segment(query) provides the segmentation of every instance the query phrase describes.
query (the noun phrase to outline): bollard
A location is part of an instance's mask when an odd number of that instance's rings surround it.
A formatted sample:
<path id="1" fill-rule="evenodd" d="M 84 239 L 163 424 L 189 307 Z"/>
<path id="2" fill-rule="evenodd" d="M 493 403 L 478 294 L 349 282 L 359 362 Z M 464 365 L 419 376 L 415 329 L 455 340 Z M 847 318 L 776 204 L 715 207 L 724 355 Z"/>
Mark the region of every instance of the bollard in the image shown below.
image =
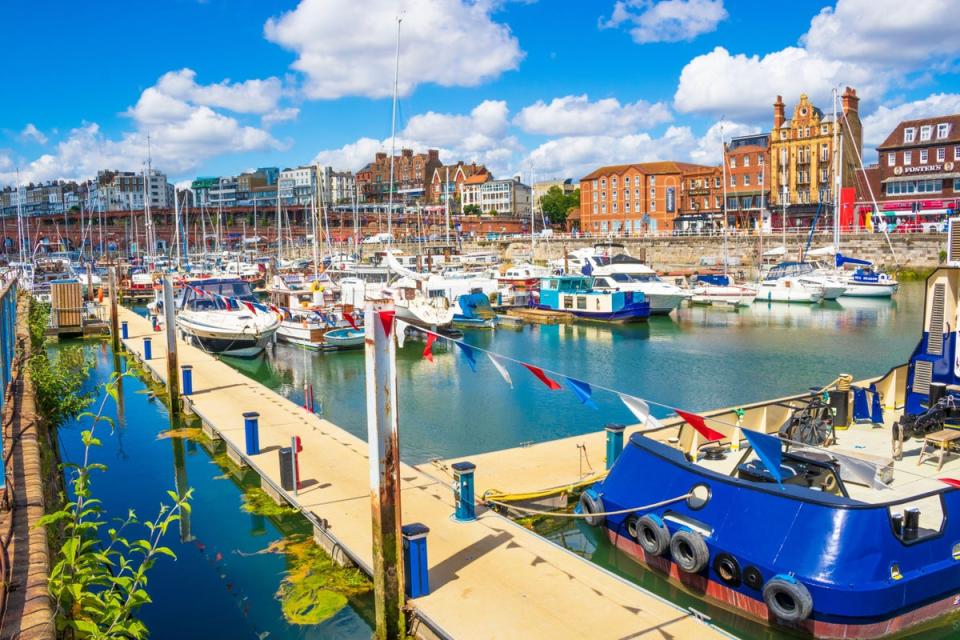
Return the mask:
<path id="1" fill-rule="evenodd" d="M 144 356 L 144 360 L 152 360 L 152 341 L 150 337 L 143 337 Z"/>
<path id="2" fill-rule="evenodd" d="M 125 340 L 128 339 L 128 322 L 126 321 L 122 321 L 121 324 L 121 338 Z"/>
<path id="3" fill-rule="evenodd" d="M 412 523 L 401 527 L 405 583 L 405 592 L 408 598 L 416 598 L 430 594 L 427 555 L 427 542 L 426 538 L 429 531 L 428 527 L 420 523 Z"/>
<path id="4" fill-rule="evenodd" d="M 152 327 L 154 332 L 158 332 L 160 331 L 160 327 L 158 317 L 157 315 L 151 315 L 150 320 L 151 318 Z"/>
<path id="5" fill-rule="evenodd" d="M 181 365 L 182 377 L 182 394 L 186 396 L 192 395 L 192 365 L 186 364 Z"/>
<path id="6" fill-rule="evenodd" d="M 294 468 L 295 462 L 293 447 L 283 447 L 278 450 L 279 458 L 279 465 L 281 485 L 282 489 L 286 491 L 295 491 L 296 483 Z"/>
<path id="7" fill-rule="evenodd" d="M 255 455 L 260 454 L 258 426 L 258 422 L 259 412 L 243 412 L 245 432 L 246 455 Z"/>
<path id="8" fill-rule="evenodd" d="M 474 473 L 476 466 L 472 463 L 464 461 L 455 463 L 451 465 L 454 474 L 456 505 L 455 519 L 463 522 L 476 520 L 474 498 Z"/>
<path id="9" fill-rule="evenodd" d="M 606 470 L 611 469 L 623 450 L 624 426 L 617 424 L 609 424 L 605 426 L 606 436 Z"/>

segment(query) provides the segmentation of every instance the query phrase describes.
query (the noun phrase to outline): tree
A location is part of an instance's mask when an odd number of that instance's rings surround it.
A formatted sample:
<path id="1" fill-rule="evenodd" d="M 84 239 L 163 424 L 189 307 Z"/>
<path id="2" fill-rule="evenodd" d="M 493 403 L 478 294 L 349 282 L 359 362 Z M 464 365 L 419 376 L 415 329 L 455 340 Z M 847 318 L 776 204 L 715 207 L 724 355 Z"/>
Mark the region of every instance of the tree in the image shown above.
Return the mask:
<path id="1" fill-rule="evenodd" d="M 482 215 L 482 210 L 479 206 L 474 204 L 465 205 L 463 209 L 463 215 Z"/>
<path id="2" fill-rule="evenodd" d="M 540 198 L 540 206 L 543 212 L 549 219 L 551 223 L 562 224 L 565 220 L 570 209 L 578 207 L 580 202 L 580 192 L 579 188 L 569 193 L 565 192 L 558 186 L 555 185 L 550 187 L 546 194 Z"/>

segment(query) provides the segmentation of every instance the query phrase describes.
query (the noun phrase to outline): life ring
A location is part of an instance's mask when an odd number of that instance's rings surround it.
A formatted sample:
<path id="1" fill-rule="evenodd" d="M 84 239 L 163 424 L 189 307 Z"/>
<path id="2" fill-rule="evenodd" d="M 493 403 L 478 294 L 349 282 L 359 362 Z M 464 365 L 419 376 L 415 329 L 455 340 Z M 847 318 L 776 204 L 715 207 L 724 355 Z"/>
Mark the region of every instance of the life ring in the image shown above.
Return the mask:
<path id="1" fill-rule="evenodd" d="M 713 563 L 713 567 L 714 571 L 721 580 L 729 586 L 736 587 L 740 585 L 741 581 L 741 572 L 739 564 L 735 557 L 725 552 L 717 555 Z"/>
<path id="2" fill-rule="evenodd" d="M 581 513 L 586 515 L 584 521 L 591 526 L 600 526 L 604 521 L 604 516 L 594 514 L 603 514 L 604 508 L 602 498 L 593 491 L 588 489 L 582 492 L 579 501 L 579 508 Z"/>
<path id="3" fill-rule="evenodd" d="M 702 571 L 707 565 L 709 561 L 709 550 L 702 536 L 694 531 L 682 530 L 675 532 L 670 541 L 670 549 L 673 560 L 682 571 L 693 574 Z"/>
<path id="4" fill-rule="evenodd" d="M 763 597 L 771 613 L 779 619 L 791 623 L 798 623 L 804 621 L 810 616 L 813 606 L 812 596 L 804 585 L 791 576 L 779 574 L 768 581 L 763 589 Z"/>
<path id="5" fill-rule="evenodd" d="M 313 280 L 311 284 L 310 290 L 315 293 L 323 290 L 323 288 L 317 280 Z"/>
<path id="6" fill-rule="evenodd" d="M 646 553 L 656 556 L 662 556 L 670 547 L 670 534 L 664 522 L 657 516 L 649 514 L 636 520 L 633 533 L 631 534 Z"/>

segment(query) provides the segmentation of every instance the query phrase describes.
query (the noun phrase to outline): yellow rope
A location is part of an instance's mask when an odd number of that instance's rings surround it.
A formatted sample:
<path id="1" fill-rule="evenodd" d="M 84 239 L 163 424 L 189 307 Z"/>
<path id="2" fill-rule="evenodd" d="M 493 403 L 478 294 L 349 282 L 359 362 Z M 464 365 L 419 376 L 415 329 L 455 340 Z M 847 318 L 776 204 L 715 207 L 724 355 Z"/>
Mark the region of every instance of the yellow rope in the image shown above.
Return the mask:
<path id="1" fill-rule="evenodd" d="M 566 485 L 558 486 L 530 492 L 508 494 L 496 489 L 488 489 L 482 496 L 484 501 L 491 501 L 494 499 L 498 502 L 516 502 L 528 500 L 532 500 L 570 492 L 576 489 L 596 483 L 606 477 L 607 472 L 605 471 L 574 483 Z"/>

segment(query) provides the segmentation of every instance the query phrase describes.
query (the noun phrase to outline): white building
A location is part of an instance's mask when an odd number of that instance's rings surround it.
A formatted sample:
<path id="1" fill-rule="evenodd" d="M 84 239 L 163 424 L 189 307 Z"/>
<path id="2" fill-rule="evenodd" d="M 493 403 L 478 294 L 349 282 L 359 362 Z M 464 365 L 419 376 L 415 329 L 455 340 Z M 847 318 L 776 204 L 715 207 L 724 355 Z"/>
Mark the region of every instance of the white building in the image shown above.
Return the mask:
<path id="1" fill-rule="evenodd" d="M 322 189 L 323 200 L 327 205 L 348 204 L 353 202 L 355 191 L 355 179 L 353 173 L 348 171 L 336 171 L 330 166 L 323 167 L 318 164 L 317 171 L 321 191 Z"/>
<path id="2" fill-rule="evenodd" d="M 278 180 L 280 198 L 286 204 L 296 204 L 307 205 L 311 203 L 317 188 L 317 172 L 313 165 L 281 170 Z"/>
<path id="3" fill-rule="evenodd" d="M 88 183 L 86 206 L 88 210 L 114 211 L 119 210 L 139 210 L 145 208 L 144 172 L 102 171 L 98 172 L 97 178 Z M 150 171 L 147 181 L 151 208 L 158 209 L 172 208 L 174 187 L 169 183 L 165 174 L 155 169 Z"/>
<path id="4" fill-rule="evenodd" d="M 493 180 L 489 174 L 479 174 L 464 181 L 462 188 L 461 213 L 467 206 L 474 205 L 478 206 L 483 213 L 495 213 L 499 215 L 511 215 L 515 216 L 528 215 L 531 207 L 532 198 L 530 187 L 520 182 L 520 178 Z"/>

